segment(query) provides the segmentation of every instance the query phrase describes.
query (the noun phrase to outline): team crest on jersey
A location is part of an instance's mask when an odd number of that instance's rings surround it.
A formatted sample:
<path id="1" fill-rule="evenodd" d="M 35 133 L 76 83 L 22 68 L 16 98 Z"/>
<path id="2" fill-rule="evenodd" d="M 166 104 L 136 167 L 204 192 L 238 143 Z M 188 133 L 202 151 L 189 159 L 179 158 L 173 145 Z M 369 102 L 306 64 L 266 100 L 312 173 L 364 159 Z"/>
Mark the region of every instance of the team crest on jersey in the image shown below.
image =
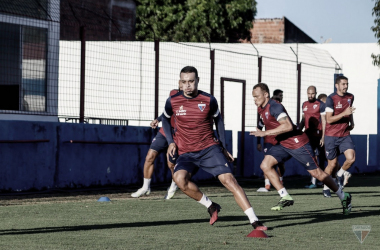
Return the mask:
<path id="1" fill-rule="evenodd" d="M 349 104 L 350 106 L 351 104 L 351 99 L 348 99 L 347 101 Z"/>
<path id="2" fill-rule="evenodd" d="M 268 119 L 269 115 L 268 111 L 267 113 L 266 111 L 265 114 L 266 119 Z"/>
<path id="3" fill-rule="evenodd" d="M 304 109 L 303 110 L 303 111 L 307 111 L 308 109 L 306 105 Z"/>
<path id="4" fill-rule="evenodd" d="M 314 104 L 313 107 L 313 109 L 316 109 L 318 105 L 316 104 Z"/>
<path id="5" fill-rule="evenodd" d="M 337 110 L 338 109 L 342 108 L 342 104 L 340 102 L 340 100 L 336 106 Z"/>
<path id="6" fill-rule="evenodd" d="M 201 112 L 202 111 L 203 112 L 205 110 L 206 106 L 206 104 L 198 104 L 198 106 Z"/>

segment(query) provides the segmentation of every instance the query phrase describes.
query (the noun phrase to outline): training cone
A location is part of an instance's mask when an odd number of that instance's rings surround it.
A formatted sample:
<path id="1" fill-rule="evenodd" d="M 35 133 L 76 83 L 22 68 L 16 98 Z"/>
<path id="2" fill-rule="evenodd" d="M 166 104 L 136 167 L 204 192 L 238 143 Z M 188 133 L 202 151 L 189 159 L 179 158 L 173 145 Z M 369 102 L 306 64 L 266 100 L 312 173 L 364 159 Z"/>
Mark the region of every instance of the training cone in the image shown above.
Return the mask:
<path id="1" fill-rule="evenodd" d="M 258 230 L 253 230 L 252 232 L 247 235 L 247 237 L 260 238 L 268 238 L 268 236 L 264 231 Z"/>
<path id="2" fill-rule="evenodd" d="M 107 202 L 112 201 L 107 197 L 100 197 L 98 200 L 98 202 Z"/>

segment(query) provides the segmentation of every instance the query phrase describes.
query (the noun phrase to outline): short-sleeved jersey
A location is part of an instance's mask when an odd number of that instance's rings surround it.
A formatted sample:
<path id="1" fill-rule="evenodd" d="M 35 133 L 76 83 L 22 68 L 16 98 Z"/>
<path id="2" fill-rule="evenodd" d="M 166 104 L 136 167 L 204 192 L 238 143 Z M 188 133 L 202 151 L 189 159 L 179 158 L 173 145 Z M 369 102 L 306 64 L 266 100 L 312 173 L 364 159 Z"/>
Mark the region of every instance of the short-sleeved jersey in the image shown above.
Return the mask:
<path id="1" fill-rule="evenodd" d="M 258 107 L 258 112 L 267 130 L 276 129 L 281 124 L 277 121 L 280 119 L 287 116 L 293 125 L 293 130 L 276 136 L 275 139 L 283 146 L 290 149 L 297 149 L 303 146 L 309 142 L 309 140 L 305 133 L 301 131 L 297 130 L 296 126 L 293 123 L 287 112 L 281 103 L 277 102 L 274 100 L 270 99 L 268 103 L 263 107 Z"/>
<path id="2" fill-rule="evenodd" d="M 170 95 L 168 96 L 172 96 L 178 93 L 179 91 L 175 89 L 174 89 L 170 91 Z M 163 127 L 161 127 L 159 131 L 161 134 L 165 136 L 165 133 Z M 175 124 L 174 119 L 171 119 L 171 127 L 174 128 Z"/>
<path id="3" fill-rule="evenodd" d="M 326 113 L 330 113 L 332 112 L 334 116 L 339 114 L 349 107 L 351 107 L 354 101 L 354 97 L 351 93 L 347 93 L 343 96 L 339 96 L 336 92 L 327 97 L 326 103 Z M 349 125 L 350 119 L 350 115 L 345 116 L 338 121 L 330 124 L 327 122 L 326 127 L 325 135 L 328 136 L 343 137 L 348 135 L 351 133 L 347 129 Z"/>
<path id="4" fill-rule="evenodd" d="M 173 117 L 175 121 L 174 131 L 175 133 L 174 141 L 178 148 L 179 155 L 190 152 L 194 152 L 202 150 L 218 143 L 214 135 L 213 128 L 213 117 L 217 117 L 219 115 L 218 104 L 215 98 L 211 95 L 202 91 L 198 90 L 198 96 L 191 98 L 185 97 L 182 91 L 168 98 L 165 106 L 164 113 L 167 118 Z"/>
<path id="5" fill-rule="evenodd" d="M 317 137 L 321 137 L 322 135 L 322 129 L 321 116 L 326 114 L 325 113 L 325 103 L 324 103 L 318 99 L 317 98 L 314 102 L 306 101 L 303 103 L 302 107 L 302 111 L 304 115 L 305 129 L 306 134 L 309 136 Z"/>

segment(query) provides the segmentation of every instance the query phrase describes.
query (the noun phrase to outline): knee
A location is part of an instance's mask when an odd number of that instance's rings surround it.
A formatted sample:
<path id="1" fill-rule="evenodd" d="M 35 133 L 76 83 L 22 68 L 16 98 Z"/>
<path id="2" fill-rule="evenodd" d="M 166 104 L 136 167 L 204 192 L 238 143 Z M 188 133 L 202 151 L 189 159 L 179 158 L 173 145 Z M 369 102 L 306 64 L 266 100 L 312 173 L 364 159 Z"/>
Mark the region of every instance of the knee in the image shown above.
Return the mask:
<path id="1" fill-rule="evenodd" d="M 265 172 L 271 168 L 269 165 L 263 162 L 262 162 L 260 166 L 260 168 L 261 168 L 263 172 Z"/>
<path id="2" fill-rule="evenodd" d="M 355 162 L 355 155 L 351 155 L 353 156 L 346 158 L 347 163 L 351 165 Z"/>
<path id="3" fill-rule="evenodd" d="M 178 187 L 183 191 L 186 191 L 188 182 L 186 179 L 181 176 L 174 174 L 173 178 Z"/>
<path id="4" fill-rule="evenodd" d="M 145 160 L 148 162 L 154 162 L 154 161 L 156 157 L 156 153 L 151 151 L 149 151 L 147 155 Z"/>

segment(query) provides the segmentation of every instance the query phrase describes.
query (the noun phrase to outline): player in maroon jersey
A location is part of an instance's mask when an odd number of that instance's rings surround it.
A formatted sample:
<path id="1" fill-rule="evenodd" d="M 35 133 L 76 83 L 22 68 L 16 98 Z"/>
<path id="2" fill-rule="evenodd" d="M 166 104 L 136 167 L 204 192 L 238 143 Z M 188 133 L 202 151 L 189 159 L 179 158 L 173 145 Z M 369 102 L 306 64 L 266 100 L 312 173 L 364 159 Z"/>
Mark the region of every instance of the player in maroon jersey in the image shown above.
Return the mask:
<path id="1" fill-rule="evenodd" d="M 257 217 L 245 193 L 232 174 L 231 167 L 228 161 L 233 161 L 233 156 L 228 152 L 222 154 L 226 147 L 225 140 L 225 133 L 223 121 L 215 97 L 198 89 L 198 84 L 199 80 L 196 68 L 189 66 L 182 68 L 180 75 L 180 81 L 184 90 L 167 99 L 164 111 L 163 126 L 169 143 L 168 156 L 172 156 L 177 150 L 179 155 L 174 170 L 174 179 L 180 189 L 187 195 L 206 207 L 210 215 L 210 224 L 213 225 L 217 220 L 221 208 L 219 204 L 213 202 L 203 193 L 199 189 L 190 179 L 193 171 L 200 168 L 218 178 L 223 185 L 233 194 L 237 203 L 248 217 L 251 224 L 256 230 L 268 230 Z M 172 137 L 169 120 L 173 116 L 175 120 L 174 135 L 174 142 Z M 218 141 L 214 136 L 213 125 L 214 120 L 218 135 Z"/>
<path id="2" fill-rule="evenodd" d="M 265 156 L 266 155 L 268 151 L 272 146 L 277 144 L 278 143 L 274 136 L 267 136 L 265 137 L 264 138 L 264 148 L 262 147 L 261 142 L 261 137 L 257 137 L 257 148 L 259 152 L 263 151 Z M 283 183 L 283 178 L 285 171 L 285 166 L 284 162 L 280 162 L 275 168 L 277 170 L 279 177 L 281 183 Z M 282 103 L 283 97 L 283 91 L 279 89 L 277 89 L 273 91 L 272 99 L 273 99 L 281 103 Z M 271 186 L 270 181 L 267 176 L 264 175 L 265 179 L 265 188 L 269 191 Z M 260 122 L 260 118 L 258 113 L 257 126 L 261 131 L 263 129 L 264 125 Z"/>
<path id="3" fill-rule="evenodd" d="M 341 201 L 343 208 L 343 214 L 348 215 L 351 210 L 351 195 L 342 191 L 337 185 L 331 177 L 320 169 L 315 161 L 313 152 L 306 134 L 296 128 L 292 122 L 284 107 L 279 103 L 269 98 L 269 88 L 265 83 L 260 83 L 254 86 L 252 93 L 263 123 L 266 127 L 266 131 L 253 131 L 249 134 L 261 137 L 271 135 L 275 135 L 279 144 L 272 146 L 262 162 L 260 167 L 269 178 L 274 187 L 276 188 L 281 198 L 277 205 L 271 208 L 271 210 L 280 210 L 287 206 L 293 205 L 293 199 L 288 193 L 283 185 L 279 180 L 276 172 L 272 167 L 278 163 L 293 157 L 303 165 L 310 174 L 330 187 L 337 194 Z"/>
<path id="4" fill-rule="evenodd" d="M 325 168 L 324 145 L 324 138 L 326 122 L 325 111 L 325 103 L 320 100 L 316 98 L 317 91 L 315 86 L 309 86 L 307 90 L 308 101 L 305 101 L 302 105 L 302 113 L 303 111 L 302 119 L 299 125 L 299 129 L 302 130 L 305 126 L 305 132 L 309 139 L 310 144 L 313 150 L 318 161 L 318 165 L 323 169 Z M 307 188 L 317 188 L 316 178 L 312 177 L 310 185 L 304 186 Z M 331 197 L 331 193 L 330 195 L 324 197 Z M 330 192 L 327 186 L 328 192 Z"/>
<path id="5" fill-rule="evenodd" d="M 162 152 L 167 152 L 168 145 L 163 128 L 161 127 L 156 136 L 153 140 L 151 144 L 150 148 L 146 156 L 143 172 L 144 177 L 143 182 L 143 186 L 135 192 L 131 194 L 132 197 L 137 198 L 143 195 L 148 195 L 151 193 L 150 184 L 154 169 L 154 162 L 158 155 Z M 163 199 L 171 199 L 175 193 L 178 188 L 174 180 L 172 180 L 171 186 L 167 189 L 167 193 Z M 175 163 L 175 159 L 171 159 L 166 162 L 173 175 L 173 173 Z M 151 122 L 150 125 L 154 130 L 158 125 L 162 118 L 161 116 Z M 179 84 L 179 90 L 173 90 L 170 92 L 170 96 L 175 94 L 179 92 L 182 88 L 182 84 Z M 172 125 L 174 128 L 174 119 Z"/>
<path id="6" fill-rule="evenodd" d="M 347 171 L 355 161 L 355 147 L 350 136 L 350 132 L 354 127 L 353 114 L 356 108 L 352 107 L 354 100 L 354 95 L 347 92 L 348 86 L 348 78 L 343 76 L 338 76 L 335 82 L 336 91 L 327 98 L 326 105 L 326 122 L 327 120 L 325 138 L 326 157 L 328 160 L 328 165 L 325 171 L 330 174 L 331 174 L 334 169 L 338 167 L 338 162 L 337 158 L 339 154 L 344 153 L 346 160 L 337 173 L 338 184 L 343 188 L 348 183 L 348 179 L 351 177 L 351 173 Z"/>

